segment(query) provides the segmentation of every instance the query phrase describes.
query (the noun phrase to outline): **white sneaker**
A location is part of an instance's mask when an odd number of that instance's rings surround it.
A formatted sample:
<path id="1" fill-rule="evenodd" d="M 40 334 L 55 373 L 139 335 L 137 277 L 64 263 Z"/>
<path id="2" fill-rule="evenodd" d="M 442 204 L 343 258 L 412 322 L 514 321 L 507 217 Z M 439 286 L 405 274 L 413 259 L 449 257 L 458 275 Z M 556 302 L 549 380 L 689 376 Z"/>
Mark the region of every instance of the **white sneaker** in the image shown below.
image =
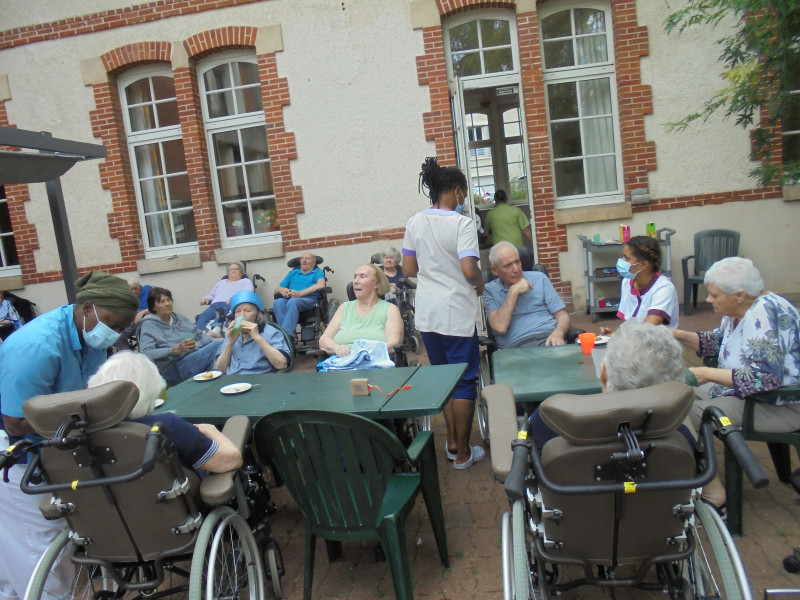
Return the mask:
<path id="1" fill-rule="evenodd" d="M 472 446 L 470 456 L 468 460 L 462 463 L 458 463 L 454 461 L 453 465 L 455 469 L 462 470 L 467 469 L 472 466 L 476 462 L 482 460 L 486 456 L 485 452 L 483 448 L 479 446 Z"/>
<path id="2" fill-rule="evenodd" d="M 208 334 L 212 337 L 222 337 L 222 332 L 220 327 L 216 325 Z"/>

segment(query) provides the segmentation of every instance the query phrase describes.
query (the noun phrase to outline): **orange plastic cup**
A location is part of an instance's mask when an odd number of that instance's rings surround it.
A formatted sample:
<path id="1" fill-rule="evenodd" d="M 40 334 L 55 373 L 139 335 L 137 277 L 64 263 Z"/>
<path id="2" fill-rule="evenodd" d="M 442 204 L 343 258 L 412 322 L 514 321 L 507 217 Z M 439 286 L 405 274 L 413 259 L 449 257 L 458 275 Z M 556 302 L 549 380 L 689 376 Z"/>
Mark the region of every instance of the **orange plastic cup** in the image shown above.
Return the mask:
<path id="1" fill-rule="evenodd" d="M 595 346 L 596 334 L 588 332 L 586 333 L 582 333 L 578 336 L 583 354 L 591 354 L 592 350 Z"/>

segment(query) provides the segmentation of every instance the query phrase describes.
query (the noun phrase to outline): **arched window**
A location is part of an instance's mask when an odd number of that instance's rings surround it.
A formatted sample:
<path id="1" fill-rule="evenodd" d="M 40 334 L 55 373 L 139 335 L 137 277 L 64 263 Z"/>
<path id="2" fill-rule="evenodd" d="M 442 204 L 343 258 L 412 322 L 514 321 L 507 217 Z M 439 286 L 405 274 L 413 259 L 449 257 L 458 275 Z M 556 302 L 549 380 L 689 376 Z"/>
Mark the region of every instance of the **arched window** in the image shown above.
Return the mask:
<path id="1" fill-rule="evenodd" d="M 186 251 L 196 251 L 197 237 L 174 84 L 170 67 L 165 64 L 134 69 L 121 76 L 118 81 L 137 201 L 143 232 L 146 257 L 159 257 Z"/>
<path id="2" fill-rule="evenodd" d="M 540 22 L 544 78 L 553 173 L 557 209 L 622 201 L 621 162 L 619 126 L 610 11 L 608 3 L 595 3 L 565 8 L 562 3 L 551 2 L 543 6 Z"/>
<path id="3" fill-rule="evenodd" d="M 515 61 L 516 29 L 512 18 L 488 13 L 477 18 L 469 15 L 448 21 L 445 30 L 446 42 L 449 53 L 451 76 L 464 78 L 502 73 L 518 72 L 518 65 Z"/>
<path id="4" fill-rule="evenodd" d="M 275 194 L 266 131 L 266 123 L 262 103 L 262 94 L 256 58 L 253 53 L 234 51 L 219 54 L 203 61 L 198 66 L 202 103 L 216 203 L 220 222 L 223 245 L 230 247 L 253 242 L 254 237 L 277 238 Z"/>

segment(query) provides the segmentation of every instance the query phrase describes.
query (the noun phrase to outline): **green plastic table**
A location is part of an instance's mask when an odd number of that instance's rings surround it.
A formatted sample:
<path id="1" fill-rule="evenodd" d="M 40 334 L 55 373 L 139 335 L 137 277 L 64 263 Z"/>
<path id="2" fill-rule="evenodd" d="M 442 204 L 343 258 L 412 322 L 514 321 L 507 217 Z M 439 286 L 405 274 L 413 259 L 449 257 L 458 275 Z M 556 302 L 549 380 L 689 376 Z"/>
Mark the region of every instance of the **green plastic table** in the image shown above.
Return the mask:
<path id="1" fill-rule="evenodd" d="M 584 395 L 602 392 L 601 383 L 597 375 L 592 355 L 583 355 L 579 344 L 568 344 L 563 346 L 540 347 L 496 350 L 492 356 L 494 375 L 494 383 L 506 383 L 512 388 L 517 403 L 538 403 L 557 393 L 566 393 Z"/>
<path id="2" fill-rule="evenodd" d="M 466 369 L 466 364 L 330 372 L 278 373 L 254 375 L 226 375 L 211 381 L 188 380 L 168 390 L 167 401 L 153 413 L 173 412 L 194 423 L 203 422 L 222 425 L 232 415 L 246 415 L 254 422 L 266 414 L 287 409 L 318 409 L 354 413 L 370 418 L 400 418 L 429 415 L 441 412 Z M 368 378 L 370 384 L 379 386 L 389 397 L 374 388 L 368 396 L 352 396 L 350 382 L 352 378 Z M 224 396 L 219 389 L 234 383 L 251 383 L 254 387 L 245 393 Z M 391 391 L 408 384 L 412 387 L 408 390 Z"/>

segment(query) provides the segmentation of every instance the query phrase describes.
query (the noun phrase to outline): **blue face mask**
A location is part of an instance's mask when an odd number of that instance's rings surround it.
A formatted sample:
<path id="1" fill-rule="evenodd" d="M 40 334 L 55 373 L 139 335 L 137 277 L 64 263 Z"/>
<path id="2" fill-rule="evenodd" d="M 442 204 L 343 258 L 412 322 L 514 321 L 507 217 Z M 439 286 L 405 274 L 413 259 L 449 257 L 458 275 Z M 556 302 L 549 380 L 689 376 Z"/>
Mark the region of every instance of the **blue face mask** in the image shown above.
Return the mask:
<path id="1" fill-rule="evenodd" d="M 459 214 L 463 214 L 465 206 L 464 204 L 457 204 L 457 205 L 455 208 L 455 212 Z"/>
<path id="2" fill-rule="evenodd" d="M 630 264 L 622 258 L 617 259 L 616 267 L 617 271 L 620 276 L 626 279 L 631 279 L 635 278 L 636 274 L 631 272 L 630 268 L 639 264 L 645 261 L 641 261 L 634 264 Z"/>
<path id="3" fill-rule="evenodd" d="M 85 342 L 94 349 L 105 350 L 116 342 L 119 338 L 120 334 L 101 321 L 97 315 L 96 307 L 92 306 L 94 311 L 97 323 L 91 331 L 87 331 L 85 327 L 85 316 L 84 314 L 83 337 Z"/>

